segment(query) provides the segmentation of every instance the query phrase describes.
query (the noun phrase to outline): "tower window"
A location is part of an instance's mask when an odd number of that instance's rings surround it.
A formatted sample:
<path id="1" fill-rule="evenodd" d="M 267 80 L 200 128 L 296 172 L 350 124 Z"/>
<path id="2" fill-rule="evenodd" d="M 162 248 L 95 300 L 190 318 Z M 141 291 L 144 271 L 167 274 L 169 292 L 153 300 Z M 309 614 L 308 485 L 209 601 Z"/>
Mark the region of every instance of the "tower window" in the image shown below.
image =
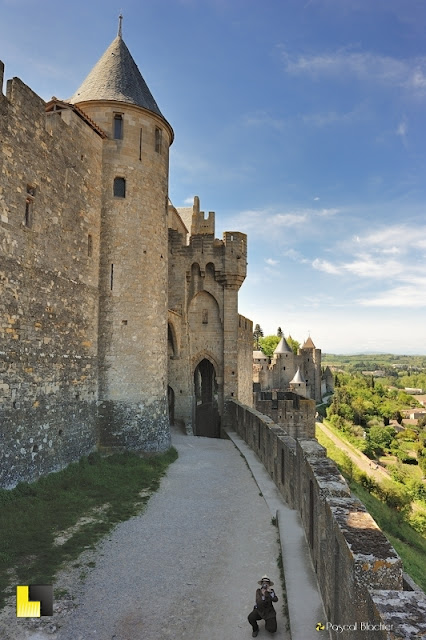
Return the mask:
<path id="1" fill-rule="evenodd" d="M 123 116 L 120 114 L 115 114 L 114 117 L 114 139 L 122 139 L 123 137 Z"/>
<path id="2" fill-rule="evenodd" d="M 24 223 L 26 227 L 31 228 L 33 220 L 33 209 L 35 196 L 36 192 L 36 188 L 27 184 L 27 190 L 25 206 L 25 212 Z"/>
<path id="3" fill-rule="evenodd" d="M 139 161 L 142 161 L 142 145 L 143 131 L 141 127 L 139 137 Z"/>
<path id="4" fill-rule="evenodd" d="M 116 197 L 125 198 L 126 192 L 126 183 L 125 179 L 120 177 L 116 177 L 114 180 L 114 196 Z"/>
<path id="5" fill-rule="evenodd" d="M 207 309 L 203 309 L 202 312 L 202 324 L 208 324 L 208 311 Z"/>
<path id="6" fill-rule="evenodd" d="M 162 151 L 162 130 L 156 127 L 155 132 L 155 151 L 159 153 L 163 152 Z"/>
<path id="7" fill-rule="evenodd" d="M 92 235 L 89 234 L 88 237 L 88 246 L 87 244 L 88 257 L 92 257 L 93 251 L 93 242 Z"/>

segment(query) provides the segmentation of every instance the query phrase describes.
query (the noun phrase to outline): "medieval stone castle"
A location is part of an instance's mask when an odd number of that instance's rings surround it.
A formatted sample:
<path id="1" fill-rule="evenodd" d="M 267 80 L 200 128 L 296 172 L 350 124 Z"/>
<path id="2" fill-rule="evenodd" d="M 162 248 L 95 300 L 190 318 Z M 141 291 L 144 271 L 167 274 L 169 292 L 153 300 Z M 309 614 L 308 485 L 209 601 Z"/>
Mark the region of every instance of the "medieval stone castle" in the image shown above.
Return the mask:
<path id="1" fill-rule="evenodd" d="M 4 66 L 0 61 L 0 130 L 1 150 L 0 199 L 0 487 L 9 487 L 61 468 L 96 448 L 165 451 L 170 445 L 170 422 L 179 422 L 189 434 L 219 437 L 227 427 L 238 432 L 257 454 L 289 506 L 300 514 L 328 618 L 344 624 L 348 610 L 397 632 L 331 634 L 340 638 L 369 640 L 416 637 L 426 633 L 426 598 L 404 575 L 401 560 L 360 502 L 353 498 L 340 473 L 314 438 L 315 402 L 333 386 L 330 372 L 321 373 L 321 353 L 309 338 L 295 356 L 283 338 L 270 362 L 252 348 L 253 322 L 238 314 L 238 292 L 246 275 L 247 237 L 232 230 L 215 239 L 215 213 L 203 214 L 196 196 L 192 208 L 174 208 L 168 197 L 168 156 L 174 133 L 156 103 L 123 40 L 120 21 L 119 33 L 71 99 L 45 102 L 17 78 L 8 81 L 6 95 L 2 93 Z"/>
<path id="2" fill-rule="evenodd" d="M 121 24 L 117 36 L 73 96 L 66 101 L 53 98 L 47 104 L 17 78 L 8 82 L 6 96 L 0 95 L 0 132 L 2 146 L 0 188 L 1 240 L 0 269 L 0 312 L 1 350 L 0 397 L 2 417 L 1 445 L 3 456 L 0 486 L 11 486 L 21 479 L 31 480 L 89 452 L 95 446 L 160 451 L 170 447 L 169 417 L 184 424 L 189 434 L 218 436 L 225 397 L 252 404 L 252 323 L 238 314 L 238 291 L 246 275 L 247 239 L 243 233 L 225 232 L 222 240 L 215 239 L 215 213 L 203 214 L 197 196 L 192 208 L 176 209 L 168 199 L 169 148 L 173 141 L 173 130 L 160 111 L 122 37 Z M 2 87 L 4 66 L 0 67 Z"/>

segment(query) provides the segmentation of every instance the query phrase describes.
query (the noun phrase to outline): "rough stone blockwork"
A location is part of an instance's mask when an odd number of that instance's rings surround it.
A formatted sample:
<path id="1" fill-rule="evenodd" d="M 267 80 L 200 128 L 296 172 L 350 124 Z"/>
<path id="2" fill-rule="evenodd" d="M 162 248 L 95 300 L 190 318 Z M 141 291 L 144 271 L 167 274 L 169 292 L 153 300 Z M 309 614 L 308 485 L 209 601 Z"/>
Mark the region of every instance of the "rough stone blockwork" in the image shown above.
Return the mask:
<path id="1" fill-rule="evenodd" d="M 32 480 L 40 475 L 59 468 L 92 450 L 96 442 L 98 277 L 100 189 L 100 138 L 77 117 L 67 124 L 58 115 L 46 116 L 44 102 L 17 78 L 8 83 L 7 97 L 0 95 L 0 136 L 2 143 L 2 157 L 0 189 L 0 387 L 1 453 L 0 486 L 11 487 L 21 480 Z M 88 235 L 92 244 L 88 251 Z"/>
<path id="2" fill-rule="evenodd" d="M 300 513 L 328 620 L 337 627 L 331 630 L 332 638 L 374 640 L 409 638 L 413 640 L 426 636 L 426 595 L 421 591 L 404 591 L 402 561 L 361 502 L 351 495 L 349 487 L 333 462 L 326 457 L 326 450 L 314 439 L 294 439 L 268 417 L 236 401 L 227 401 L 226 406 L 226 426 L 237 432 L 256 453 L 273 479 L 289 506 Z"/>

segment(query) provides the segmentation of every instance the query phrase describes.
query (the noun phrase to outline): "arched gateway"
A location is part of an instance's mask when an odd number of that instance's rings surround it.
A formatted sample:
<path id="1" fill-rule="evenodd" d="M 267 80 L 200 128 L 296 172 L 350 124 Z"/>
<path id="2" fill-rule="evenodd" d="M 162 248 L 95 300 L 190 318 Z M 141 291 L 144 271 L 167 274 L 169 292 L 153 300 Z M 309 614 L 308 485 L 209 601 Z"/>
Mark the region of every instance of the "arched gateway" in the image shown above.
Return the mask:
<path id="1" fill-rule="evenodd" d="M 216 374 L 214 365 L 208 359 L 203 359 L 196 367 L 194 373 L 195 422 L 194 435 L 198 436 L 213 437 L 220 437 L 220 417 L 218 409 L 218 387 L 216 379 Z"/>

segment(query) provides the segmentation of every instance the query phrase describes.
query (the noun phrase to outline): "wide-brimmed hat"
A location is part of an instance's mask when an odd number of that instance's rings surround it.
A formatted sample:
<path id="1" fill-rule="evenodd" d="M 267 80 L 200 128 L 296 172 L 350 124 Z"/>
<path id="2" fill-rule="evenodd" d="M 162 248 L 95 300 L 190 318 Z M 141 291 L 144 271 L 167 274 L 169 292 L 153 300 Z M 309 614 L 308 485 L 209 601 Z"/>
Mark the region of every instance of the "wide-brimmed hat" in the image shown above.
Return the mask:
<path id="1" fill-rule="evenodd" d="M 257 583 L 260 585 L 264 582 L 269 582 L 269 585 L 272 586 L 275 584 L 270 580 L 271 579 L 267 576 L 263 576 L 262 579 Z"/>

